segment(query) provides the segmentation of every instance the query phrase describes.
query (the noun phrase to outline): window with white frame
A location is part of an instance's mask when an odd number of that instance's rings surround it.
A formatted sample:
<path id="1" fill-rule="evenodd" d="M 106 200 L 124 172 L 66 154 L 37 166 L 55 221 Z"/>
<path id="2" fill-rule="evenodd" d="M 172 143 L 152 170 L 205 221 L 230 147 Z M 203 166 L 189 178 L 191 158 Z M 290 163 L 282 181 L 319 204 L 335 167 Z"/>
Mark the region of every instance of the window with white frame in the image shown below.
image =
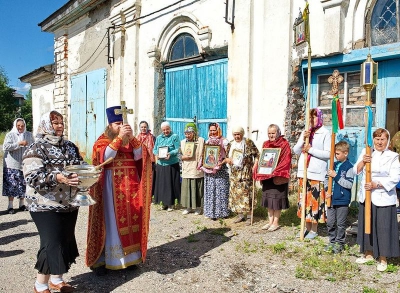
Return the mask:
<path id="1" fill-rule="evenodd" d="M 343 82 L 339 84 L 339 98 L 341 105 L 345 127 L 361 127 L 365 126 L 364 118 L 365 106 L 365 102 L 367 98 L 367 93 L 364 88 L 360 84 L 360 71 L 355 72 L 350 72 L 340 73 L 343 77 Z M 318 108 L 322 110 L 324 114 L 324 126 L 331 126 L 332 114 L 332 103 L 333 95 L 331 94 L 332 84 L 328 82 L 328 78 L 332 75 L 330 74 L 326 75 L 318 75 Z M 376 93 L 375 89 L 371 93 L 372 108 L 375 118 L 376 99 Z M 375 126 L 375 119 L 373 124 Z"/>

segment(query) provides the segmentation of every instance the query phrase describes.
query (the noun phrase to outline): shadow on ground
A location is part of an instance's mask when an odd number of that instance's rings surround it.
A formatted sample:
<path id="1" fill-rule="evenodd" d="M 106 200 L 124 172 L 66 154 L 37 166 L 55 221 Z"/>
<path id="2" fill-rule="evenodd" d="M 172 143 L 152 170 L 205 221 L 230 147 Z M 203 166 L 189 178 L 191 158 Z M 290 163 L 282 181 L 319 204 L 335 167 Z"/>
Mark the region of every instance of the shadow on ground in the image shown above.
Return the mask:
<path id="1" fill-rule="evenodd" d="M 136 270 L 128 270 L 108 271 L 107 275 L 103 277 L 97 277 L 92 272 L 79 275 L 72 277 L 70 284 L 76 287 L 76 291 L 85 293 L 94 292 L 110 292 L 127 282 L 144 273 L 149 272 L 156 272 L 163 275 L 172 274 L 179 270 L 191 269 L 200 265 L 202 259 L 210 257 L 208 252 L 216 248 L 232 238 L 224 235 L 232 229 L 228 228 L 213 228 L 191 234 L 187 237 L 175 240 L 156 247 L 150 248 L 147 253 L 146 262 L 137 266 Z M 189 244 L 190 249 L 187 249 Z"/>

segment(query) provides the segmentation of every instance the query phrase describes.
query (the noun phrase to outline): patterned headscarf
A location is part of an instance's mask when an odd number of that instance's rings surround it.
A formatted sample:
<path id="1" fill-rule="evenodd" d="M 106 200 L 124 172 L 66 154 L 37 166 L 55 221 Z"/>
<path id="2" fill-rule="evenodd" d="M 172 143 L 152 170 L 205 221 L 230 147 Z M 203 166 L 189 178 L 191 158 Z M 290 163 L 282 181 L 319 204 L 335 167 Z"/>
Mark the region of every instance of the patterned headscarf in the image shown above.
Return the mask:
<path id="1" fill-rule="evenodd" d="M 313 116 L 317 116 L 318 120 L 317 123 L 318 124 L 313 127 L 311 125 L 310 129 L 312 132 L 312 129 L 316 129 L 320 128 L 323 124 L 323 114 L 322 110 L 318 109 L 319 108 L 315 108 L 310 110 L 310 118 L 313 119 Z"/>
<path id="2" fill-rule="evenodd" d="M 211 136 L 209 131 L 208 137 L 209 135 L 209 140 L 218 139 L 222 137 L 222 131 L 218 123 L 210 123 L 208 128 L 210 129 L 210 127 L 215 126 L 217 131 L 217 135 L 215 136 Z"/>
<path id="3" fill-rule="evenodd" d="M 186 124 L 184 128 L 184 132 L 194 132 L 196 134 L 198 132 L 196 124 L 194 122 L 190 122 Z"/>
<path id="4" fill-rule="evenodd" d="M 60 113 L 54 110 L 53 111 L 44 113 L 41 117 L 40 120 L 37 132 L 37 137 L 44 138 L 50 142 L 53 143 L 58 143 L 62 141 L 63 139 L 62 137 L 56 136 L 56 133 L 52 125 L 51 120 L 51 116 L 53 115 L 61 117 L 63 117 Z"/>
<path id="5" fill-rule="evenodd" d="M 318 109 L 319 108 L 315 108 L 310 110 L 310 119 L 312 120 L 315 115 L 317 116 L 317 125 L 314 126 L 310 126 L 310 132 L 309 142 L 311 146 L 312 144 L 313 138 L 316 131 L 317 130 L 322 126 L 323 126 L 323 114 L 322 110 Z"/>

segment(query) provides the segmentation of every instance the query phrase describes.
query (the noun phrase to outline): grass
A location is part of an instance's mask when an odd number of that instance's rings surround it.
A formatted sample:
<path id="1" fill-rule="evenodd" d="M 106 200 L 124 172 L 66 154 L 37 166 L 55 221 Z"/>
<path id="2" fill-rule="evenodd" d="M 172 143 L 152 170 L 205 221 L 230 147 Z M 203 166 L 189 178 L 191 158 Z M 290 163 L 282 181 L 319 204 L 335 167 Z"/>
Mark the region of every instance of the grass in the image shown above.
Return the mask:
<path id="1" fill-rule="evenodd" d="M 0 144 L 3 144 L 4 142 L 5 137 L 7 132 L 0 132 Z"/>

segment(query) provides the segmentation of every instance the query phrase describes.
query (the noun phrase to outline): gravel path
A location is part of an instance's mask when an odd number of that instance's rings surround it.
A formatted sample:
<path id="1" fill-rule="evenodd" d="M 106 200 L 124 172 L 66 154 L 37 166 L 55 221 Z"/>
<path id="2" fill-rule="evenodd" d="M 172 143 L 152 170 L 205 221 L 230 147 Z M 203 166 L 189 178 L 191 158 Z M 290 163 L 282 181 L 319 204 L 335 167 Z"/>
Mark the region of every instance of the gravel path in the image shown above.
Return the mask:
<path id="1" fill-rule="evenodd" d="M 222 221 L 213 221 L 191 214 L 183 216 L 178 210 L 172 212 L 160 211 L 157 206 L 152 206 L 148 259 L 132 271 L 112 271 L 103 277 L 97 277 L 84 264 L 86 238 L 87 214 L 88 209 L 84 207 L 80 209 L 76 232 L 80 256 L 65 276 L 66 280 L 76 288 L 75 292 L 207 292 L 363 292 L 363 287 L 374 288 L 378 290 L 369 292 L 399 292 L 400 277 L 399 273 L 377 273 L 374 266 L 360 266 L 358 274 L 354 277 L 345 281 L 309 280 L 295 278 L 296 268 L 302 261 L 299 256 L 290 258 L 272 252 L 270 248 L 277 243 L 286 243 L 292 247 L 297 247 L 299 251 L 310 243 L 297 241 L 294 237 L 296 228 L 284 227 L 272 233 L 265 232 L 259 229 L 265 224 L 265 220 L 257 219 L 251 228 L 243 223 L 233 224 L 233 218 Z M 0 285 L 0 292 L 32 292 L 36 272 L 33 268 L 39 243 L 38 234 L 28 212 L 21 212 L 11 215 L 5 213 L 7 202 L 6 197 L 1 197 L 0 202 Z M 321 229 L 321 242 L 327 242 L 326 233 Z M 348 257 L 353 263 L 356 257 L 349 254 Z M 330 256 L 330 261 L 336 261 L 334 256 Z M 353 244 L 355 239 L 349 239 Z"/>

